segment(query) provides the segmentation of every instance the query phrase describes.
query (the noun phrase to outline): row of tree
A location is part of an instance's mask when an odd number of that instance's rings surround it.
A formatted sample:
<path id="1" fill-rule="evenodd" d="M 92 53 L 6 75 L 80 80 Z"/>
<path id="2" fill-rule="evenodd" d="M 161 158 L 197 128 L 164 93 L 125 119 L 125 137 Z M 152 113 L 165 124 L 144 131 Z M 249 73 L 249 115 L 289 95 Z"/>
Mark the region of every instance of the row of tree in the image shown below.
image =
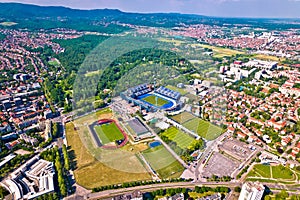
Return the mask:
<path id="1" fill-rule="evenodd" d="M 68 186 L 67 188 L 68 181 L 67 177 L 68 173 L 66 170 L 68 170 L 64 167 L 67 165 L 69 165 L 64 162 L 67 159 L 61 159 L 61 157 L 58 147 L 53 147 L 55 148 L 49 149 L 41 153 L 40 156 L 41 158 L 54 163 L 56 174 L 59 192 L 58 193 L 60 197 L 63 197 L 67 195 L 67 194 Z M 67 156 L 63 155 L 64 158 Z"/>
<path id="2" fill-rule="evenodd" d="M 156 180 L 140 181 L 130 182 L 121 184 L 117 184 L 105 186 L 97 187 L 92 189 L 92 192 L 98 192 L 106 190 L 122 188 L 134 187 L 137 186 L 145 185 L 158 184 L 163 183 L 180 182 L 188 182 L 192 181 L 192 179 L 174 178 L 172 179 L 164 179 L 160 181 L 161 180 Z"/>

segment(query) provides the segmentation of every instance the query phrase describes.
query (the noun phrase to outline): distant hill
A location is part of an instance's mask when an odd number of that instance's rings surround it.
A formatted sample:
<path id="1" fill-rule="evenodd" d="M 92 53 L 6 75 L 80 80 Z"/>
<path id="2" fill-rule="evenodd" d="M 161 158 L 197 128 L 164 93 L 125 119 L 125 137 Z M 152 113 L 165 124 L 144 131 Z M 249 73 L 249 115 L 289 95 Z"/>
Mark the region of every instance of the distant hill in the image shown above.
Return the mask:
<path id="1" fill-rule="evenodd" d="M 58 6 L 40 6 L 27 4 L 15 3 L 0 3 L 0 17 L 3 18 L 30 18 L 41 17 L 45 18 L 48 17 L 52 18 L 52 17 L 56 18 L 58 17 L 81 18 L 100 18 L 106 16 L 119 16 L 123 14 L 120 10 L 108 9 L 86 10 L 82 10 L 74 9 Z"/>
<path id="2" fill-rule="evenodd" d="M 277 29 L 288 28 L 300 28 L 299 20 L 259 19 L 235 18 L 230 18 L 210 17 L 199 15 L 172 13 L 151 13 L 147 14 L 135 13 L 128 13 L 115 9 L 106 9 L 84 10 L 74 9 L 57 6 L 41 6 L 16 3 L 0 3 L 0 22 L 9 21 L 17 22 L 19 24 L 9 28 L 48 29 L 62 27 L 80 30 L 103 31 L 105 26 L 106 28 L 106 23 L 115 22 L 128 23 L 138 25 L 161 27 L 173 27 L 183 24 L 199 24 L 199 23 L 211 25 L 228 26 L 232 26 L 235 24 L 246 24 L 250 26 L 264 28 L 273 28 Z M 118 26 L 112 26 L 105 30 L 109 32 L 120 32 L 125 29 Z"/>

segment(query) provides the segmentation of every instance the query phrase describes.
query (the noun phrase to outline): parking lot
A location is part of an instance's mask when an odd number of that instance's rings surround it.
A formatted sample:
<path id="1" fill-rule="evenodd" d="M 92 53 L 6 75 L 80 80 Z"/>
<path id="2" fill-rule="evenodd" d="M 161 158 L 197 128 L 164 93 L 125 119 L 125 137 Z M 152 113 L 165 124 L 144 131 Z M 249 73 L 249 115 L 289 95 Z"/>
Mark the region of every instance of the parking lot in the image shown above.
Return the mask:
<path id="1" fill-rule="evenodd" d="M 232 172 L 239 166 L 240 162 L 233 160 L 218 152 L 214 152 L 209 160 L 206 164 L 204 168 L 204 171 L 203 176 L 206 177 L 210 177 L 213 175 L 215 175 L 219 177 L 227 176 L 231 176 Z"/>
<path id="2" fill-rule="evenodd" d="M 223 151 L 231 156 L 232 156 L 237 159 L 241 161 L 245 161 L 250 155 L 253 151 L 249 148 L 249 145 L 234 139 L 230 138 L 230 139 L 223 140 L 225 141 L 220 145 L 219 146 L 220 151 Z"/>

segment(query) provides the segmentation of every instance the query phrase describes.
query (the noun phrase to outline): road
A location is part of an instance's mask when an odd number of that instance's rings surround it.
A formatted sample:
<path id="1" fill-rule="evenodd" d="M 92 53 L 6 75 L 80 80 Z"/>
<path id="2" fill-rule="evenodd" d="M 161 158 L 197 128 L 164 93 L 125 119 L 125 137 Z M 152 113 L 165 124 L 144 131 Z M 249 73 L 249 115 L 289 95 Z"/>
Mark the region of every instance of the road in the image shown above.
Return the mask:
<path id="1" fill-rule="evenodd" d="M 181 187 L 188 188 L 193 188 L 196 186 L 203 186 L 199 183 L 183 182 L 179 182 L 175 183 L 167 183 L 148 185 L 140 186 L 128 188 L 125 188 L 110 190 L 103 191 L 95 193 L 90 193 L 83 196 L 82 195 L 82 199 L 95 199 L 106 198 L 120 194 L 122 194 L 138 190 L 145 192 L 153 191 L 158 189 L 175 188 L 183 188 Z M 202 183 L 208 186 L 216 187 L 219 186 L 224 186 L 232 188 L 233 188 L 240 185 L 237 183 L 226 182 L 222 183 Z M 69 200 L 76 199 L 76 195 L 72 195 L 64 199 Z"/>
<path id="2" fill-rule="evenodd" d="M 166 183 L 150 185 L 138 186 L 137 187 L 125 188 L 110 190 L 103 191 L 95 193 L 89 193 L 83 196 L 79 196 L 73 195 L 65 198 L 66 200 L 81 199 L 99 199 L 106 198 L 139 190 L 143 192 L 147 192 L 156 190 L 160 189 L 173 188 L 193 188 L 196 186 L 207 186 L 212 187 L 223 186 L 231 188 L 233 190 L 237 186 L 241 187 L 241 183 L 237 182 L 220 182 L 218 183 L 214 182 L 210 183 L 204 182 L 195 183 L 187 182 L 180 182 L 176 183 Z M 272 188 L 272 190 L 277 191 L 284 189 L 286 189 L 287 188 L 283 186 L 275 183 L 262 183 L 269 188 Z M 294 194 L 299 195 L 300 193 L 300 187 L 296 187 L 292 188 L 288 188 L 293 191 L 289 192 L 290 194 Z"/>
<path id="3" fill-rule="evenodd" d="M 226 136 L 226 134 L 223 134 L 215 140 L 207 147 L 205 151 L 201 156 L 201 157 L 198 161 L 198 163 L 195 172 L 195 181 L 197 181 L 201 180 L 201 177 L 200 177 L 203 172 L 203 170 L 204 164 L 202 162 L 205 160 L 206 163 L 210 155 L 214 150 L 216 148 L 220 141 L 224 140 L 224 139 Z"/>

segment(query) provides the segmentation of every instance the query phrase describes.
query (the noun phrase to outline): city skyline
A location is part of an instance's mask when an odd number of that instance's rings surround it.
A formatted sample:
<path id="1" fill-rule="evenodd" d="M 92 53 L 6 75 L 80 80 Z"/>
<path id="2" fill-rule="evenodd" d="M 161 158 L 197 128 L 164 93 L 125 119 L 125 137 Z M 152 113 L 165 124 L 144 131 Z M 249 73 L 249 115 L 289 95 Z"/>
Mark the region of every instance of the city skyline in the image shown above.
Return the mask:
<path id="1" fill-rule="evenodd" d="M 120 0 L 87 0 L 83 2 L 78 0 L 67 1 L 57 0 L 45 0 L 41 1 L 37 0 L 1 0 L 2 3 L 11 2 L 40 5 L 41 6 L 62 6 L 77 9 L 102 9 L 106 8 L 113 9 L 118 9 L 125 12 L 152 13 L 165 12 L 167 13 L 172 12 L 188 14 L 196 14 L 209 16 L 230 17 L 239 17 L 262 18 L 299 18 L 300 16 L 298 12 L 300 8 L 300 0 L 265 0 L 261 1 L 257 0 L 171 0 L 165 1 L 155 0 L 151 1 L 143 0 L 132 0 L 128 1 Z"/>

